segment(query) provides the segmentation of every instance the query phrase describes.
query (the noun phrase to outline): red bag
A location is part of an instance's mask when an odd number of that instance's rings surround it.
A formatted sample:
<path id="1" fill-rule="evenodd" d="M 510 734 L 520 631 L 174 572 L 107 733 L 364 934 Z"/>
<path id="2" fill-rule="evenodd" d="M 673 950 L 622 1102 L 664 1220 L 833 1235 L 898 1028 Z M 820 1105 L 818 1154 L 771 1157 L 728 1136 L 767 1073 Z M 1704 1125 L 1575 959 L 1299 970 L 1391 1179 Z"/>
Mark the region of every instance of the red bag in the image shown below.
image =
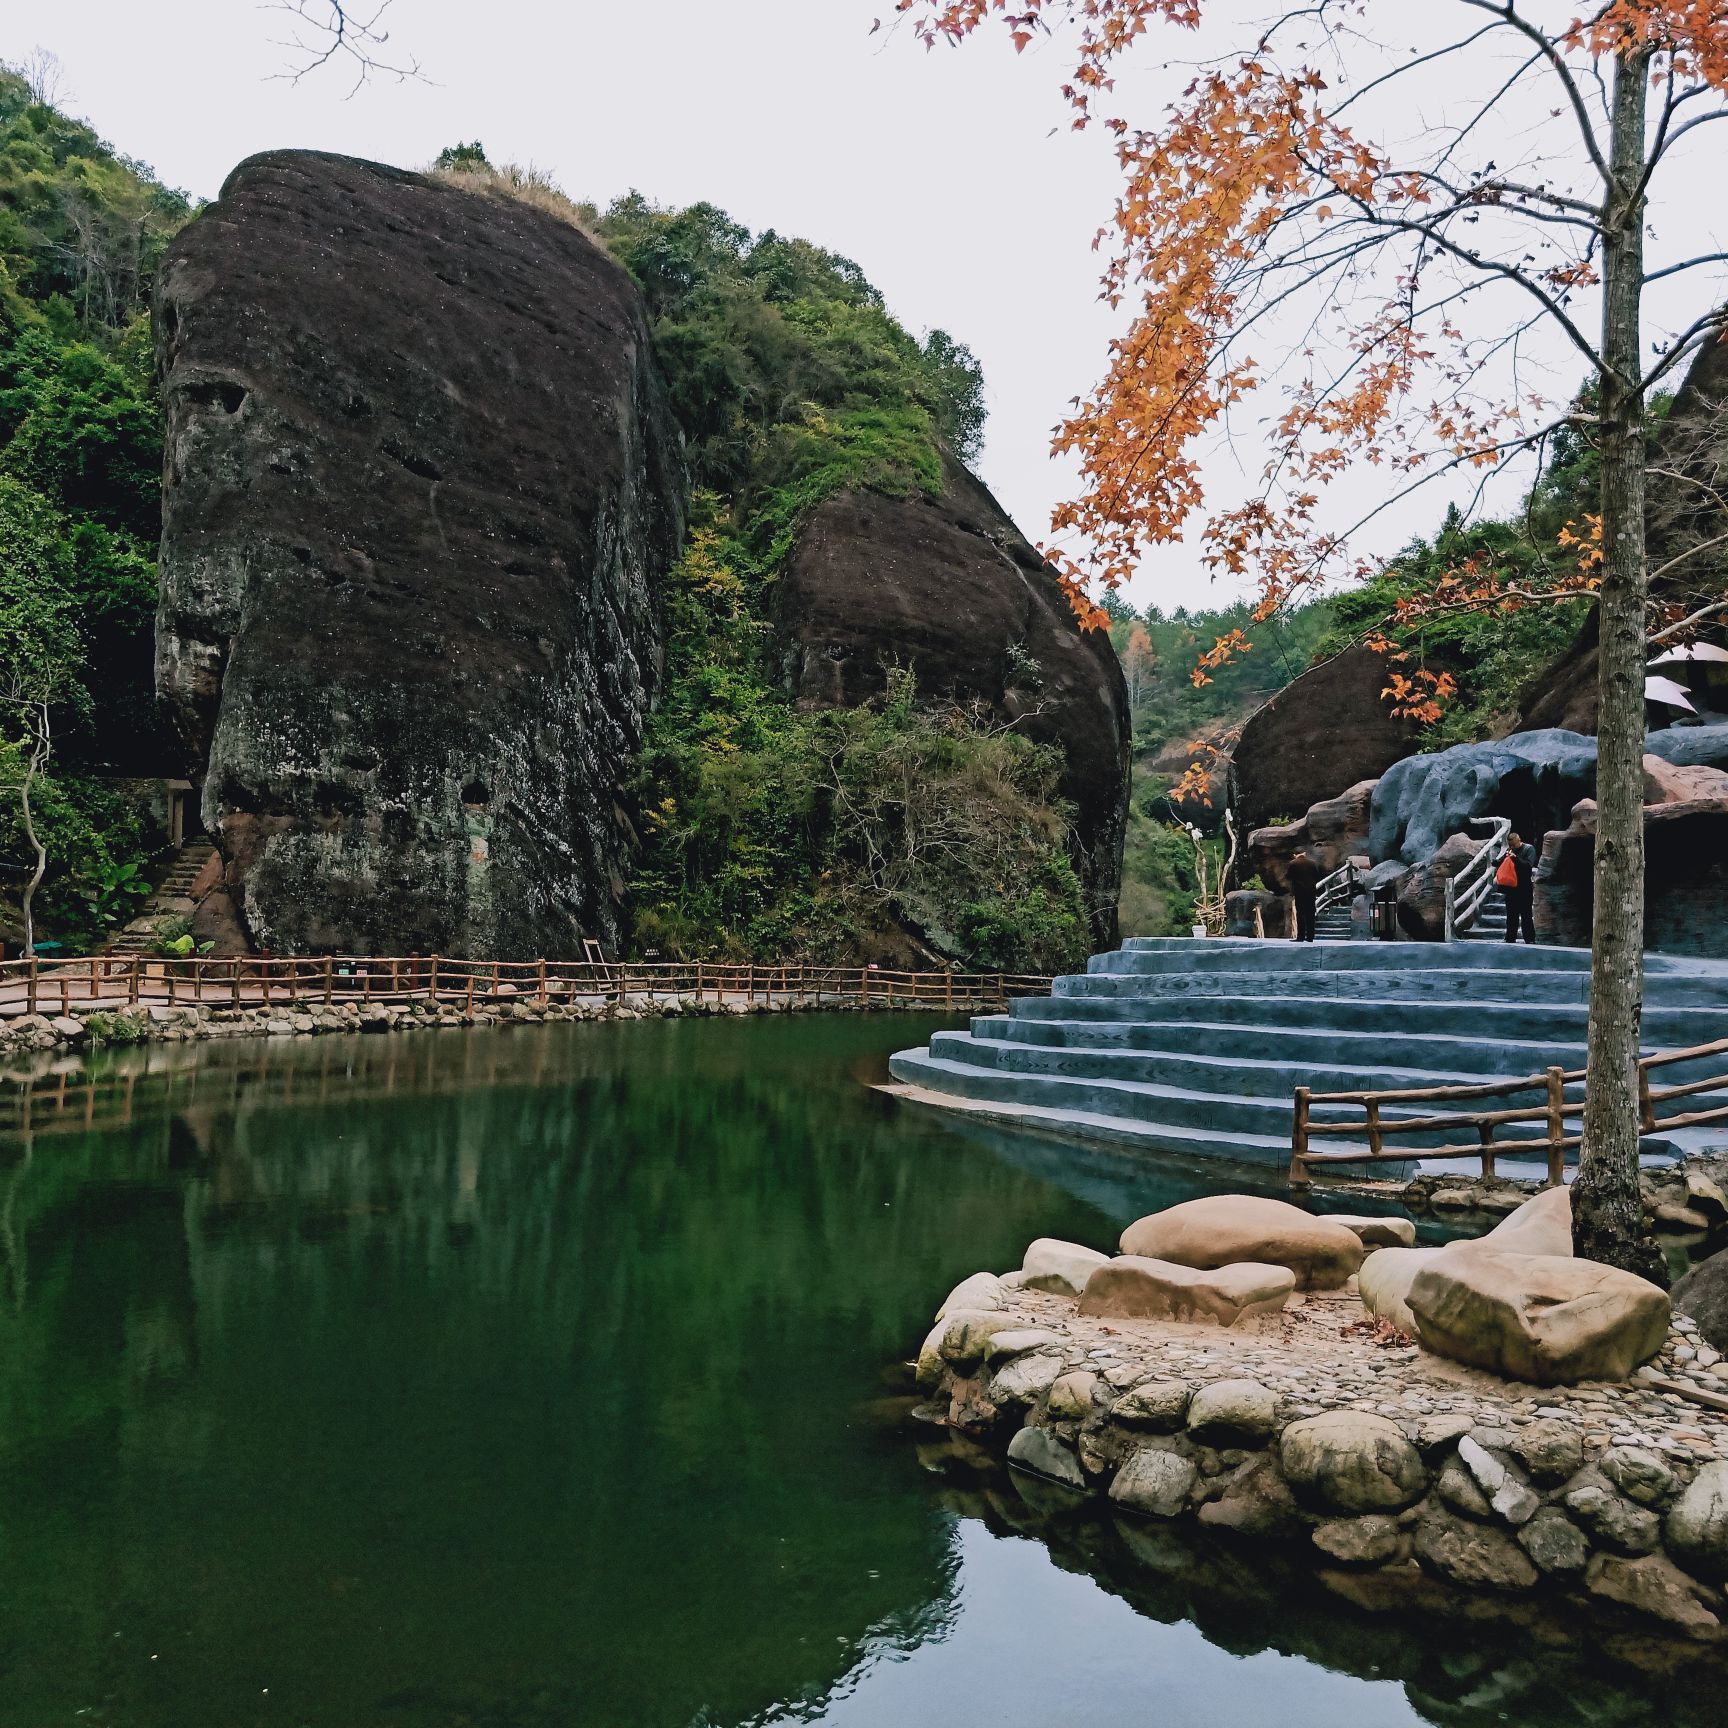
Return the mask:
<path id="1" fill-rule="evenodd" d="M 1509 851 L 1501 861 L 1496 871 L 1494 879 L 1496 885 L 1504 889 L 1517 888 L 1519 880 L 1519 875 L 1516 860 Z"/>

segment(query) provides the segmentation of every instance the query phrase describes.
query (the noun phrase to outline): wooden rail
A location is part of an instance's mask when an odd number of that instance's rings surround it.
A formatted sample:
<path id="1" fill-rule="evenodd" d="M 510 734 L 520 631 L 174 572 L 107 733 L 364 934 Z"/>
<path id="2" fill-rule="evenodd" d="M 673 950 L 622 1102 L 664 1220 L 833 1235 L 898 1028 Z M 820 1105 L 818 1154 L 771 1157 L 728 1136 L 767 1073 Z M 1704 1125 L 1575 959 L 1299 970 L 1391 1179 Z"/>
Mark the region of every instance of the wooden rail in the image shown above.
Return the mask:
<path id="1" fill-rule="evenodd" d="M 1582 1133 L 1569 1130 L 1569 1122 L 1582 1119 L 1584 1070 L 1565 1071 L 1556 1066 L 1529 1078 L 1478 1084 L 1414 1089 L 1321 1093 L 1298 1087 L 1294 1093 L 1290 1185 L 1295 1188 L 1311 1187 L 1313 1166 L 1435 1159 L 1480 1158 L 1482 1175 L 1493 1176 L 1498 1153 L 1543 1154 L 1550 1187 L 1563 1182 L 1566 1154 L 1582 1145 Z M 1728 1121 L 1728 1106 L 1659 1117 L 1656 1106 L 1678 1099 L 1712 1092 L 1728 1093 L 1728 1072 L 1674 1086 L 1652 1085 L 1650 1075 L 1654 1069 L 1728 1054 L 1728 1039 L 1687 1048 L 1660 1052 L 1639 1060 L 1640 1126 L 1647 1133 Z M 1500 1110 L 1384 1115 L 1385 1106 L 1509 1098 L 1528 1091 L 1544 1094 L 1540 1104 Z M 1447 1133 L 1460 1129 L 1474 1134 L 1475 1144 L 1430 1147 L 1388 1146 L 1389 1134 Z M 1310 1150 L 1314 1136 L 1365 1137 L 1366 1146 L 1333 1151 Z M 1363 1120 L 1313 1120 L 1316 1105 L 1361 1109 Z M 1524 1123 L 1542 1125 L 1542 1134 L 1494 1141 L 1498 1129 Z M 1567 1097 L 1568 1087 L 1580 1091 L 1576 1098 Z"/>
<path id="2" fill-rule="evenodd" d="M 598 1000 L 618 1003 L 637 995 L 693 997 L 698 1003 L 777 1003 L 806 1007 L 855 1003 L 867 1007 L 918 1006 L 949 1009 L 1003 1003 L 1012 997 L 1047 993 L 1049 977 L 1001 973 L 914 972 L 865 967 L 831 967 L 796 961 L 765 964 L 612 962 L 579 960 L 479 961 L 436 956 L 169 958 L 127 955 L 0 962 L 0 1020 L 38 1013 L 63 1014 L 150 1005 L 231 1007 L 426 1003 L 470 1009 L 478 1003 Z"/>

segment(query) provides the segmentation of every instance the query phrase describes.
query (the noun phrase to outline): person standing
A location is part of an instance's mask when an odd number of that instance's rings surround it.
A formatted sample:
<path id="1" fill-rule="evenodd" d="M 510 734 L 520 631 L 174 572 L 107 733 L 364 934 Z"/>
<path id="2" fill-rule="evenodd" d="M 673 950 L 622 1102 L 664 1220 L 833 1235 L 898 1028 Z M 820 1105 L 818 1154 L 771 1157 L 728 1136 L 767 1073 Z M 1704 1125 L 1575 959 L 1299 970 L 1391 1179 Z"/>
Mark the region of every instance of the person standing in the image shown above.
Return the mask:
<path id="1" fill-rule="evenodd" d="M 1507 852 L 1496 872 L 1495 881 L 1502 891 L 1505 901 L 1505 942 L 1516 943 L 1521 927 L 1525 943 L 1534 945 L 1533 898 L 1535 862 L 1534 849 L 1515 831 L 1508 835 Z"/>
<path id="2" fill-rule="evenodd" d="M 1286 877 L 1294 902 L 1296 921 L 1295 941 L 1312 943 L 1315 939 L 1317 889 L 1320 878 L 1319 866 L 1305 849 L 1293 855 L 1286 869 Z"/>

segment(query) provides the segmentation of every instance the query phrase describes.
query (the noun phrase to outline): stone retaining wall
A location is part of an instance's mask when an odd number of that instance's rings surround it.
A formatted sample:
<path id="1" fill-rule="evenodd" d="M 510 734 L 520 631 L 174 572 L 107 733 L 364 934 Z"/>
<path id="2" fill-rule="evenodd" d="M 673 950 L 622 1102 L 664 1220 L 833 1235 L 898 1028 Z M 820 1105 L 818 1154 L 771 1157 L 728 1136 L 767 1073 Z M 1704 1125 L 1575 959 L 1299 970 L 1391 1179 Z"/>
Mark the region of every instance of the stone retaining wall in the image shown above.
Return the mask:
<path id="1" fill-rule="evenodd" d="M 1667 1379 L 1717 1398 L 1728 1392 L 1728 1364 L 1680 1317 L 1658 1357 L 1627 1384 L 1536 1388 L 1509 1382 L 1429 1355 L 1383 1324 L 1363 1319 L 1358 1300 L 1344 1292 L 1298 1295 L 1284 1313 L 1248 1329 L 1079 1317 L 1074 1300 L 1017 1286 L 1014 1273 L 992 1293 L 969 1279 L 965 1307 L 937 1324 L 918 1360 L 923 1417 L 985 1440 L 1013 1464 L 1137 1517 L 1304 1545 L 1313 1563 L 1358 1600 L 1418 1606 L 1438 1587 L 1476 1595 L 1539 1596 L 1709 1645 L 1728 1638 L 1728 1417 L 1654 1385 Z"/>
<path id="2" fill-rule="evenodd" d="M 112 1044 L 188 1041 L 249 1036 L 309 1036 L 340 1033 L 399 1031 L 424 1028 L 566 1021 L 603 1021 L 799 1012 L 833 1012 L 931 1009 L 928 1003 L 836 1001 L 800 1006 L 790 1001 L 698 1001 L 692 996 L 631 994 L 621 1002 L 517 1002 L 477 1005 L 470 1011 L 451 1004 L 287 1004 L 237 1008 L 153 1005 L 125 1009 L 77 1012 L 66 1015 L 25 1015 L 0 1023 L 0 1054 Z"/>

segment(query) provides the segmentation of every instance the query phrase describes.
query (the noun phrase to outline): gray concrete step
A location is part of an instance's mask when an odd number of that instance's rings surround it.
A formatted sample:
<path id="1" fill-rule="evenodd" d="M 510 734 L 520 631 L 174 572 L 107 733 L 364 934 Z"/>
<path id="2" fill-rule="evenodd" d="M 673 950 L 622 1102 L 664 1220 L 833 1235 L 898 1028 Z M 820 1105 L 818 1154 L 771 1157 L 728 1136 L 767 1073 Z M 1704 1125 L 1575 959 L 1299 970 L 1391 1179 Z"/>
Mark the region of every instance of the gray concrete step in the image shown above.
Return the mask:
<path id="1" fill-rule="evenodd" d="M 1550 1066 L 1583 1067 L 1589 959 L 1582 951 L 1499 945 L 1241 943 L 1151 940 L 1093 958 L 1088 972 L 1057 980 L 1051 996 L 1017 999 L 1005 1013 L 977 1016 L 969 1032 L 937 1033 L 929 1048 L 896 1055 L 890 1068 L 904 1082 L 984 1108 L 1173 1149 L 1268 1163 L 1287 1159 L 1293 1090 L 1380 1091 L 1534 1077 Z M 1655 957 L 1647 977 L 1646 1049 L 1677 1048 L 1728 1036 L 1728 965 Z M 1511 1156 L 1520 1140 L 1538 1148 L 1542 1129 L 1533 1123 L 1505 1131 Z M 1719 1062 L 1664 1072 L 1664 1083 L 1712 1076 Z M 1315 1120 L 1351 1120 L 1354 1110 L 1316 1104 Z M 1431 1113 L 1435 1106 L 1387 1106 L 1384 1119 Z M 1671 1155 L 1670 1141 L 1654 1136 L 1645 1147 L 1651 1158 Z M 1417 1148 L 1460 1138 L 1456 1130 L 1411 1141 Z M 1728 1106 L 1726 1093 L 1705 1095 L 1690 1108 Z M 1540 1101 L 1535 1091 L 1527 1098 L 1492 1101 L 1486 1109 Z"/>

